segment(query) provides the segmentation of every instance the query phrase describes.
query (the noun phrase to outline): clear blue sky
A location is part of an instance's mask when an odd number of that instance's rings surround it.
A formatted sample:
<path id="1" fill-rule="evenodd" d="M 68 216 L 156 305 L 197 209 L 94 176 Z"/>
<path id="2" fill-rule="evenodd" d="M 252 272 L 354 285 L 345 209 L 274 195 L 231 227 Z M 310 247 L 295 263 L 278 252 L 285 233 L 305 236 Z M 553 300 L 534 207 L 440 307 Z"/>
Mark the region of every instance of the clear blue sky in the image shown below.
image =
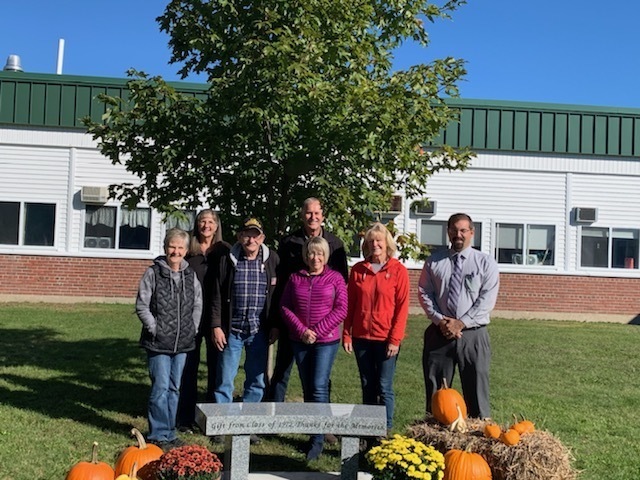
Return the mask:
<path id="1" fill-rule="evenodd" d="M 425 49 L 410 45 L 401 48 L 396 54 L 396 67 L 401 68 L 448 55 L 467 60 L 468 75 L 461 85 L 461 97 L 491 100 L 510 100 L 640 108 L 639 82 L 640 70 L 638 23 L 640 16 L 640 1 L 628 0 L 608 4 L 592 0 L 472 0 L 455 13 L 451 21 L 440 21 L 430 27 L 431 45 Z M 124 77 L 127 69 L 133 67 L 153 75 L 161 75 L 170 80 L 177 80 L 177 67 L 169 64 L 168 36 L 160 33 L 155 18 L 163 12 L 166 0 L 20 0 L 4 0 L 1 9 L 3 20 L 0 32 L 0 68 L 10 53 L 20 55 L 25 72 L 55 73 L 59 38 L 65 38 L 63 73 L 76 75 Z"/>

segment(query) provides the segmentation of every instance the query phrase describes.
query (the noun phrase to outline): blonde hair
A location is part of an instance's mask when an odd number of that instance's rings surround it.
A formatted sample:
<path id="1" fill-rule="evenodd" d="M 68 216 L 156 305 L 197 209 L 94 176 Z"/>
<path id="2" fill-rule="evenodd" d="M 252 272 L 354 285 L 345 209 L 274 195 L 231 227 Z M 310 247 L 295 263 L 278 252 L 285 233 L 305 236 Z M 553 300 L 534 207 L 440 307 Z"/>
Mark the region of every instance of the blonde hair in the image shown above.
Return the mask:
<path id="1" fill-rule="evenodd" d="M 324 265 L 326 265 L 329 259 L 330 253 L 328 242 L 324 238 L 320 236 L 311 237 L 305 242 L 303 246 L 302 253 L 304 263 L 308 265 L 308 258 L 309 252 L 320 251 L 324 254 Z"/>
<path id="2" fill-rule="evenodd" d="M 389 258 L 394 257 L 397 248 L 396 243 L 388 229 L 381 222 L 375 222 L 365 234 L 362 249 L 364 258 L 368 258 L 370 256 L 371 252 L 370 242 L 374 236 L 378 235 L 378 234 L 383 236 L 386 242 L 387 248 L 387 255 Z"/>
<path id="3" fill-rule="evenodd" d="M 219 216 L 213 209 L 204 209 L 197 214 L 195 218 L 193 231 L 189 247 L 189 254 L 194 255 L 201 253 L 200 245 L 202 240 L 200 236 L 198 225 L 202 218 L 208 215 L 212 217 L 217 226 L 217 228 L 212 240 L 212 245 L 222 241 L 222 227 Z"/>

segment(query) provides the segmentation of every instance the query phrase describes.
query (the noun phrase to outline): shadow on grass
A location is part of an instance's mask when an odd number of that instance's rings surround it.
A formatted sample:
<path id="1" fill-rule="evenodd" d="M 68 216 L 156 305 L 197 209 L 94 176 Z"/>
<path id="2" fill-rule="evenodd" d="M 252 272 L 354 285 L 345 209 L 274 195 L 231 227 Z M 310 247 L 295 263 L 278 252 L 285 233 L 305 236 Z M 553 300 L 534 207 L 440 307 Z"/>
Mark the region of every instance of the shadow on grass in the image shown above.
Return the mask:
<path id="1" fill-rule="evenodd" d="M 0 385 L 0 398 L 3 404 L 40 413 L 53 418 L 66 418 L 110 431 L 119 432 L 130 429 L 130 424 L 116 419 L 119 415 L 145 416 L 149 388 L 143 353 L 134 341 L 123 339 L 105 339 L 70 341 L 61 340 L 62 335 L 52 329 L 41 328 L 37 329 L 0 329 L 0 365 L 4 373 L 0 374 L 0 379 L 9 386 Z"/>

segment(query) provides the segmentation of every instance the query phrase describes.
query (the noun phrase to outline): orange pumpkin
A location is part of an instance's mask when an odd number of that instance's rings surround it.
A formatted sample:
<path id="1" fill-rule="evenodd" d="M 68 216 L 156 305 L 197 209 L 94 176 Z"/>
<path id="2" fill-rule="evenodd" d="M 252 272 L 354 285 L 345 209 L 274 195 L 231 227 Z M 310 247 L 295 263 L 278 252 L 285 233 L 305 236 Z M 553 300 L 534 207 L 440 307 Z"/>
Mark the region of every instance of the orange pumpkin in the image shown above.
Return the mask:
<path id="1" fill-rule="evenodd" d="M 488 423 L 484 428 L 484 436 L 488 438 L 498 439 L 502 433 L 499 425 L 495 424 Z"/>
<path id="2" fill-rule="evenodd" d="M 137 475 L 138 467 L 137 469 L 137 464 L 135 461 L 130 472 L 130 474 L 124 474 L 117 476 L 115 480 L 136 480 L 138 479 Z"/>
<path id="3" fill-rule="evenodd" d="M 163 452 L 161 448 L 156 445 L 146 443 L 145 439 L 138 429 L 132 428 L 131 433 L 136 437 L 137 445 L 128 447 L 121 453 L 116 462 L 115 471 L 115 476 L 125 475 L 129 475 L 132 470 L 133 465 L 136 464 L 138 468 L 137 475 L 141 480 L 153 480 L 153 469 L 148 464 L 159 459 Z"/>
<path id="4" fill-rule="evenodd" d="M 524 416 L 522 421 L 518 421 L 517 415 L 514 415 L 515 423 L 510 427 L 516 430 L 521 435 L 533 432 L 535 431 L 535 427 L 534 423 L 528 420 L 524 419 Z"/>
<path id="5" fill-rule="evenodd" d="M 480 455 L 472 452 L 454 449 L 449 451 L 445 454 L 445 467 L 443 480 L 492 480 L 492 474 L 489 466 L 485 459 Z"/>
<path id="6" fill-rule="evenodd" d="M 433 394 L 431 404 L 432 414 L 437 421 L 445 425 L 450 425 L 461 417 L 467 419 L 467 407 L 461 394 L 454 389 L 448 388 L 446 379 L 443 379 L 443 387 Z"/>
<path id="7" fill-rule="evenodd" d="M 504 432 L 500 435 L 500 439 L 505 445 L 512 446 L 517 444 L 520 440 L 520 435 L 514 428 L 510 428 Z"/>
<path id="8" fill-rule="evenodd" d="M 92 449 L 92 460 L 88 462 L 83 461 L 78 463 L 71 468 L 66 477 L 66 480 L 114 480 L 115 476 L 113 468 L 105 462 L 98 462 L 97 457 L 97 451 L 98 443 L 94 441 Z"/>

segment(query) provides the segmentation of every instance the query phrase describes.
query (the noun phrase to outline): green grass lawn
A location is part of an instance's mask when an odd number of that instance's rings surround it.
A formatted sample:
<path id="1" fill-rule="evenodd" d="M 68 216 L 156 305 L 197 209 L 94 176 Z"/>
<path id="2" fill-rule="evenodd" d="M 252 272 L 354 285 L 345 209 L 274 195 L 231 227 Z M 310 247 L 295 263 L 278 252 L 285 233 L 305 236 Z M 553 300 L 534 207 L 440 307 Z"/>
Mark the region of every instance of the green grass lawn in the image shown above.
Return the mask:
<path id="1" fill-rule="evenodd" d="M 130 444 L 129 431 L 133 425 L 146 432 L 146 405 L 149 385 L 144 355 L 138 346 L 139 323 L 131 305 L 82 305 L 0 304 L 0 477 L 4 480 L 62 479 L 73 463 L 89 459 L 92 441 L 100 442 L 100 459 L 112 464 L 120 449 Z M 640 353 L 640 327 L 633 325 L 497 319 L 489 326 L 493 349 L 491 380 L 493 417 L 499 422 L 508 424 L 513 413 L 520 413 L 560 438 L 572 451 L 583 480 L 607 479 L 634 480 L 640 479 Z M 408 337 L 400 353 L 396 382 L 396 432 L 424 414 L 424 390 L 421 365 L 422 334 L 427 320 L 417 315 L 410 318 Z M 260 445 L 252 447 L 251 470 L 339 471 L 339 447 L 331 446 L 319 461 L 307 465 L 299 450 L 304 436 L 270 436 Z M 360 391 L 355 359 L 340 351 L 333 369 L 332 402 L 359 403 Z M 294 373 L 289 392 L 290 401 L 301 400 L 300 384 Z M 194 443 L 208 444 L 206 438 L 198 434 L 182 437 Z"/>

